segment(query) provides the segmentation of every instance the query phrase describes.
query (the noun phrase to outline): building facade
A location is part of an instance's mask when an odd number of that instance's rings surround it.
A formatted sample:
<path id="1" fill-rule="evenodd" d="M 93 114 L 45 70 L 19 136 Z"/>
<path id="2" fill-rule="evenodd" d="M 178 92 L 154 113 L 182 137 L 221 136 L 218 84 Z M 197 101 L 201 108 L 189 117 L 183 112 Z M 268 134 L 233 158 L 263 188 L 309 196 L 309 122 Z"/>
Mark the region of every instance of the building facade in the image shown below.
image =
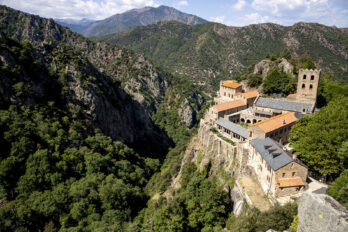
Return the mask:
<path id="1" fill-rule="evenodd" d="M 257 138 L 264 139 L 268 137 L 273 139 L 277 141 L 282 144 L 287 143 L 289 138 L 289 133 L 291 128 L 301 116 L 299 113 L 291 112 L 287 112 L 289 113 L 282 114 L 259 122 L 251 125 L 249 127 L 249 137 L 252 138 Z"/>
<path id="2" fill-rule="evenodd" d="M 268 195 L 275 197 L 279 197 L 294 194 L 304 190 L 308 173 L 308 168 L 288 151 L 284 151 L 278 143 L 269 138 L 261 139 L 257 138 L 251 140 L 249 144 L 249 150 L 248 165 L 254 168 L 256 177 L 261 185 L 264 192 Z"/>

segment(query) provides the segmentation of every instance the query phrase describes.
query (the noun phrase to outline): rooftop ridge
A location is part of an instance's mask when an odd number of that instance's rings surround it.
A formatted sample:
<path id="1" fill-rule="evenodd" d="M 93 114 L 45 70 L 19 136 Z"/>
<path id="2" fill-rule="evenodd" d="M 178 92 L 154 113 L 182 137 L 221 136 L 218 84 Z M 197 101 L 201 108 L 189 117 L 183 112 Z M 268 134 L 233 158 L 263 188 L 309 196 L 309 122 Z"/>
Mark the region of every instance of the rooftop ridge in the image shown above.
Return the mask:
<path id="1" fill-rule="evenodd" d="M 275 120 L 274 119 L 284 116 L 285 115 L 287 115 L 295 112 L 286 112 L 288 113 L 278 115 L 267 119 L 261 121 L 251 125 L 249 126 L 256 126 L 262 124 L 271 120 Z"/>

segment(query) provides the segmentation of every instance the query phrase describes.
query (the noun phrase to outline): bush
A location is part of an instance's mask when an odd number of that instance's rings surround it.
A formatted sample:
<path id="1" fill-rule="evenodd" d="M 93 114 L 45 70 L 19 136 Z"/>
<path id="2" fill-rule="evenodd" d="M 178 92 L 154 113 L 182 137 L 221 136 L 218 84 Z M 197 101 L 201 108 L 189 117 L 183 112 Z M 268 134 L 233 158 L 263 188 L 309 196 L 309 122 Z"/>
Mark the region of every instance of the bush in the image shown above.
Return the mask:
<path id="1" fill-rule="evenodd" d="M 263 80 L 261 75 L 257 74 L 251 74 L 248 76 L 248 80 L 247 82 L 248 86 L 255 88 L 259 87 L 262 83 L 262 79 Z"/>

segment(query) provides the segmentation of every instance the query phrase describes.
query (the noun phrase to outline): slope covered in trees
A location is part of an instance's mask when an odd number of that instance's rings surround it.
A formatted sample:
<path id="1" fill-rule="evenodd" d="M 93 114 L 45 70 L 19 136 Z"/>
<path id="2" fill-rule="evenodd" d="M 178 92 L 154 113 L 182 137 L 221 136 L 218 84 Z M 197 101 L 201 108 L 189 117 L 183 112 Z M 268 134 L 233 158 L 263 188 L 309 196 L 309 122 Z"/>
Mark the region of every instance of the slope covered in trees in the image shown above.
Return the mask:
<path id="1" fill-rule="evenodd" d="M 96 44 L 55 24 L 51 21 L 12 10 L 6 7 L 0 7 L 1 30 L 7 34 L 0 33 L 0 143 L 2 147 L 0 154 L 0 231 L 83 231 L 128 230 L 131 221 L 146 204 L 149 197 L 144 189 L 152 174 L 158 171 L 167 149 L 173 144 L 167 134 L 175 127 L 187 133 L 188 126 L 179 113 L 180 108 L 192 110 L 184 116 L 194 118 L 191 127 L 195 125 L 195 113 L 205 101 L 195 87 L 189 93 L 185 87 L 189 86 L 186 80 L 177 81 L 175 77 L 155 67 L 143 57 L 127 50 L 104 44 Z M 171 105 L 172 114 L 176 121 L 161 124 L 162 118 L 156 115 L 161 105 L 164 113 L 168 113 L 167 105 Z M 177 132 L 170 135 L 177 143 L 180 136 Z M 176 99 L 170 99 L 166 94 L 169 90 Z M 122 142 L 136 148 L 136 152 Z M 155 123 L 164 128 L 159 128 Z"/>
<path id="2" fill-rule="evenodd" d="M 90 231 L 110 229 L 117 230 L 124 229 L 128 222 L 145 204 L 147 198 L 143 190 L 150 177 L 160 166 L 159 160 L 140 156 L 124 144 L 102 134 L 99 129 L 93 129 L 88 118 L 70 98 L 68 84 L 68 79 L 73 77 L 64 76 L 64 72 L 49 70 L 34 59 L 36 52 L 28 42 L 19 43 L 2 35 L 0 47 L 1 60 L 0 143 L 1 147 L 0 156 L 0 231 L 32 231 L 79 230 Z M 81 84 L 90 89 L 97 81 L 102 81 L 103 76 L 97 76 L 98 80 L 81 76 Z M 66 62 L 75 62 L 80 65 L 80 74 L 84 74 L 85 63 L 77 56 L 69 58 Z M 53 49 L 52 58 L 66 57 L 68 53 Z"/>
<path id="3" fill-rule="evenodd" d="M 348 78 L 347 67 L 348 55 L 347 51 L 348 37 L 347 31 L 343 29 L 310 23 L 298 23 L 290 27 L 286 27 L 274 24 L 261 24 L 242 27 L 229 27 L 221 24 L 211 23 L 191 26 L 172 21 L 159 23 L 142 27 L 137 27 L 115 34 L 97 38 L 97 40 L 111 43 L 126 47 L 143 54 L 165 69 L 173 73 L 179 73 L 187 78 L 192 80 L 196 83 L 206 83 L 209 88 L 214 88 L 220 79 L 230 79 L 256 62 L 273 53 L 279 55 L 286 46 L 297 58 L 307 54 L 312 57 L 319 67 L 325 72 L 333 72 L 337 80 L 347 82 Z"/>

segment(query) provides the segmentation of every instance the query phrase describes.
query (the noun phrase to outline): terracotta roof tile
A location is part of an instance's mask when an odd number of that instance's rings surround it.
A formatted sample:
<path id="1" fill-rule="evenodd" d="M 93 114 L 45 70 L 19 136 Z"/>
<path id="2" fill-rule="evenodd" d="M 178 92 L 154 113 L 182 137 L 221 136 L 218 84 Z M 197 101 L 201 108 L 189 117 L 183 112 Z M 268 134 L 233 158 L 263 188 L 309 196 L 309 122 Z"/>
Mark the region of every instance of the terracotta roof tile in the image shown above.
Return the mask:
<path id="1" fill-rule="evenodd" d="M 222 84 L 223 86 L 231 88 L 237 88 L 241 86 L 242 85 L 233 80 L 228 80 L 230 81 L 224 81 Z"/>
<path id="2" fill-rule="evenodd" d="M 242 100 L 234 100 L 236 101 L 232 101 L 219 104 L 214 105 L 214 107 L 218 112 L 223 111 L 234 108 L 244 106 L 246 106 L 246 103 Z"/>
<path id="3" fill-rule="evenodd" d="M 242 93 L 243 96 L 248 99 L 250 98 L 254 98 L 260 95 L 259 94 L 257 91 L 251 91 L 249 92 Z"/>
<path id="4" fill-rule="evenodd" d="M 278 179 L 276 180 L 279 185 L 279 187 L 288 187 L 303 186 L 304 184 L 301 178 L 297 177 L 295 178 Z"/>
<path id="5" fill-rule="evenodd" d="M 298 117 L 296 117 L 296 113 L 294 112 L 289 112 L 287 113 L 278 115 L 262 121 L 254 124 L 250 126 L 257 126 L 261 129 L 266 133 L 272 131 L 273 131 L 286 125 L 288 125 L 298 120 Z"/>

